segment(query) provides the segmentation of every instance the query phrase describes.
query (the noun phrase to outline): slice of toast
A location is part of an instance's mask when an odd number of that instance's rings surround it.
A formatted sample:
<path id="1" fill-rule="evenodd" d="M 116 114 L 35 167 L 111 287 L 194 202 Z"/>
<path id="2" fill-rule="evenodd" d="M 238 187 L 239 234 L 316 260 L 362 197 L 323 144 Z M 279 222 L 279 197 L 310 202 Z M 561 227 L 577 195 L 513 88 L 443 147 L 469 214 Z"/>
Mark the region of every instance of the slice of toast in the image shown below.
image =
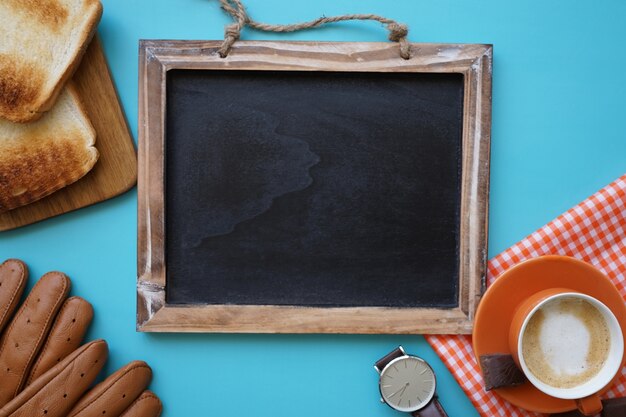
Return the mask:
<path id="1" fill-rule="evenodd" d="M 75 71 L 95 31 L 102 14 L 102 4 L 97 0 L 0 0 L 0 118 L 22 123 L 36 120 L 53 106 L 62 88 Z"/>
<path id="2" fill-rule="evenodd" d="M 0 212 L 23 206 L 48 195 L 78 180 L 91 170 L 100 155 L 94 146 L 96 135 L 95 131 L 89 120 L 73 84 L 69 83 L 62 92 L 55 106 L 38 121 L 27 124 L 19 124 L 0 119 Z"/>

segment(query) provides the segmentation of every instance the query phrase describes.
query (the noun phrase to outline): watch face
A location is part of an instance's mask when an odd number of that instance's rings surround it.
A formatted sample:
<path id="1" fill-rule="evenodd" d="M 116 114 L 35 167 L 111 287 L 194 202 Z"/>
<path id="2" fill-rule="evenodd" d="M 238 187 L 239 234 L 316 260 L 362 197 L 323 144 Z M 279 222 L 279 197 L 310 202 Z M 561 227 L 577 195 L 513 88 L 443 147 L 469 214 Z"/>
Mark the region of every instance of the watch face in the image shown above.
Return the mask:
<path id="1" fill-rule="evenodd" d="M 382 370 L 380 377 L 380 390 L 383 400 L 390 406 L 398 411 L 409 412 L 415 411 L 425 406 L 434 397 L 436 384 L 434 372 L 431 367 L 422 359 L 412 356 L 403 356 L 392 361 Z"/>

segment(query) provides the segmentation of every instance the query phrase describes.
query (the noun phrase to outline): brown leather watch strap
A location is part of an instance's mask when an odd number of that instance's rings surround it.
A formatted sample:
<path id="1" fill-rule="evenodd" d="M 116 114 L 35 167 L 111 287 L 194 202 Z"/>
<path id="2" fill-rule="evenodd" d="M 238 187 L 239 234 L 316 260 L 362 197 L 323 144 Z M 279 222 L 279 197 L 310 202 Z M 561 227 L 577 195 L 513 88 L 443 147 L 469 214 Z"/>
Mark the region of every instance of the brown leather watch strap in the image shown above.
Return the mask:
<path id="1" fill-rule="evenodd" d="M 375 366 L 379 372 L 381 372 L 389 362 L 393 361 L 392 360 L 405 355 L 405 354 L 401 346 L 400 346 L 379 360 L 375 363 Z"/>
<path id="2" fill-rule="evenodd" d="M 425 407 L 410 414 L 414 417 L 448 417 L 447 413 L 446 413 L 436 396 L 435 396 Z"/>

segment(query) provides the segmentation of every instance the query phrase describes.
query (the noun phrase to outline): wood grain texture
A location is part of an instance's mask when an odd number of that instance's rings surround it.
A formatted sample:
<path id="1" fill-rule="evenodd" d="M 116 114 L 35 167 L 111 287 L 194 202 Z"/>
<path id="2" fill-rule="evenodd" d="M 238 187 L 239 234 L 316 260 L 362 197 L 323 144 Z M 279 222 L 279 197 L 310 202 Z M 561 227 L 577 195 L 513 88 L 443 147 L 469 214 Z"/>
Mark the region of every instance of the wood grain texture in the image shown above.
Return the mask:
<path id="1" fill-rule="evenodd" d="M 137 329 L 142 331 L 293 333 L 471 333 L 475 309 L 485 287 L 487 248 L 492 50 L 490 45 L 432 44 L 412 44 L 412 59 L 404 60 L 398 57 L 397 45 L 385 43 L 272 42 L 255 41 L 237 42 L 227 58 L 220 58 L 216 53 L 222 41 L 142 41 L 140 45 L 139 90 L 139 151 Z M 171 305 L 166 302 L 166 291 L 164 186 L 166 73 L 171 69 L 220 70 L 326 71 L 459 73 L 464 75 L 464 97 L 462 151 L 459 288 L 458 307 L 450 309 L 361 307 L 331 308 L 277 306 L 217 305 Z"/>
<path id="2" fill-rule="evenodd" d="M 422 333 L 440 333 L 443 327 L 447 333 L 471 333 L 471 324 L 464 313 L 458 309 L 447 310 L 420 308 L 403 309 L 374 307 L 321 308 L 281 306 L 186 305 L 167 305 L 156 312 L 150 321 L 139 329 L 143 331 L 158 332 L 199 332 L 276 333 L 335 333 L 384 334 L 388 333 L 399 334 L 415 334 L 417 329 Z"/>
<path id="3" fill-rule="evenodd" d="M 96 131 L 96 147 L 100 153 L 99 160 L 91 171 L 80 180 L 34 203 L 0 214 L 0 231 L 10 230 L 103 201 L 116 196 L 132 188 L 137 180 L 137 168 L 136 153 L 129 128 L 116 92 L 100 42 L 97 35 L 88 48 L 81 64 L 73 78 L 87 113 Z"/>

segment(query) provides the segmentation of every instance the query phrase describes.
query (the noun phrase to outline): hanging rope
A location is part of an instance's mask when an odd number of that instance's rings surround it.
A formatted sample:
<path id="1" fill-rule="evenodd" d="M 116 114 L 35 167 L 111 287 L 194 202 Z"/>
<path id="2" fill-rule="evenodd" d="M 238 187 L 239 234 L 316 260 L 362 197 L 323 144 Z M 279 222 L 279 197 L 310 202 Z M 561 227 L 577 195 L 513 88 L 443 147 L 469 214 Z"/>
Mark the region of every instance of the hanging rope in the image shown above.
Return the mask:
<path id="1" fill-rule="evenodd" d="M 400 56 L 404 59 L 410 59 L 410 45 L 406 38 L 408 34 L 408 29 L 407 25 L 399 23 L 391 19 L 372 14 L 354 14 L 329 17 L 321 17 L 312 21 L 285 25 L 271 24 L 267 24 L 255 21 L 249 17 L 241 0 L 220 0 L 222 9 L 232 16 L 235 22 L 226 26 L 224 42 L 218 51 L 221 57 L 225 58 L 228 54 L 234 42 L 240 38 L 241 30 L 246 26 L 262 31 L 279 32 L 291 32 L 319 27 L 324 24 L 351 20 L 372 20 L 377 21 L 385 25 L 389 31 L 389 38 L 391 41 L 398 42 L 400 46 Z"/>

